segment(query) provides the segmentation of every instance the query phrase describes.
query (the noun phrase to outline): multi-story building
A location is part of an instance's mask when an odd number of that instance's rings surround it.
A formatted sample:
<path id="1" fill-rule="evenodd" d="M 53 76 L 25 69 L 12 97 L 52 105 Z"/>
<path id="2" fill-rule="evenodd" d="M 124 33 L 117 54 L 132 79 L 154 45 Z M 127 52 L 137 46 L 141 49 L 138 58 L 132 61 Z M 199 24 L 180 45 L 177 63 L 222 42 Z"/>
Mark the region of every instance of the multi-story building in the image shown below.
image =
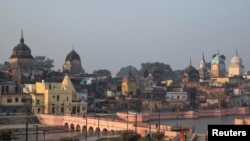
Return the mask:
<path id="1" fill-rule="evenodd" d="M 30 107 L 31 101 L 30 95 L 23 93 L 22 92 L 20 86 L 16 83 L 12 81 L 2 81 L 4 82 L 0 82 L 0 113 L 3 114 L 8 114 L 6 115 L 15 114 L 26 113 L 30 111 Z"/>
<path id="2" fill-rule="evenodd" d="M 79 96 L 79 95 L 75 89 L 68 75 L 66 75 L 61 83 L 53 82 L 47 82 L 43 81 L 41 82 L 37 82 L 34 84 L 29 84 L 32 85 L 31 91 L 30 89 L 32 101 L 32 112 L 36 114 L 36 113 L 51 114 L 75 114 L 82 115 L 86 113 L 87 111 L 87 102 L 83 101 Z M 26 86 L 27 89 L 30 86 Z"/>

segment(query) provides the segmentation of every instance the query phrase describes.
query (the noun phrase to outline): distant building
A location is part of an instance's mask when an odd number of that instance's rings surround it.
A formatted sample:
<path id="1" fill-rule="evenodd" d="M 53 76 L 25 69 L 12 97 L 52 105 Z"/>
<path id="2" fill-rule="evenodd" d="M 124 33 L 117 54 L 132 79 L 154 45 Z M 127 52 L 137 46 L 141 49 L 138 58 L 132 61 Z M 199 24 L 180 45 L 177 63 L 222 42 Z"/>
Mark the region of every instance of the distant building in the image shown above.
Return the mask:
<path id="1" fill-rule="evenodd" d="M 213 56 L 211 63 L 211 72 L 210 77 L 225 77 L 226 75 L 225 61 L 225 57 L 224 55 L 220 55 L 219 52 Z"/>
<path id="2" fill-rule="evenodd" d="M 122 92 L 121 91 L 122 95 L 129 96 L 136 96 L 137 94 L 137 84 L 136 79 L 132 74 L 130 70 L 127 75 L 123 78 L 121 86 Z"/>
<path id="3" fill-rule="evenodd" d="M 239 75 L 243 76 L 244 74 L 244 65 L 242 63 L 242 57 L 241 59 L 238 55 L 237 49 L 236 51 L 236 55 L 232 58 L 229 66 L 229 70 L 228 77 L 241 76 Z"/>
<path id="4" fill-rule="evenodd" d="M 86 113 L 87 111 L 87 102 L 83 101 L 79 94 L 76 91 L 68 75 L 66 75 L 61 83 L 51 82 L 36 82 L 36 84 L 32 84 L 35 89 L 36 90 L 29 90 L 33 93 L 31 93 L 32 101 L 32 111 L 33 113 L 54 114 L 78 114 L 82 115 Z"/>
<path id="5" fill-rule="evenodd" d="M 200 60 L 199 69 L 199 82 L 204 83 L 208 83 L 209 81 L 209 76 L 208 67 L 204 57 L 204 53 L 203 52 L 202 59 Z"/>
<path id="6" fill-rule="evenodd" d="M 63 67 L 63 72 L 67 73 L 71 76 L 79 76 L 83 74 L 84 72 L 84 70 L 82 68 L 81 59 L 79 55 L 74 49 L 73 47 L 73 50 L 66 56 L 65 63 Z"/>
<path id="7" fill-rule="evenodd" d="M 186 105 L 190 103 L 188 99 L 188 97 L 187 92 L 180 91 L 178 92 L 167 92 L 166 95 L 166 101 L 168 104 L 169 108 L 180 109 L 181 109 Z"/>
<path id="8" fill-rule="evenodd" d="M 0 82 L 0 114 L 6 114 L 8 115 L 20 113 L 25 113 L 29 111 L 30 111 L 30 107 L 31 101 L 30 95 L 23 93 L 22 92 L 19 85 L 15 82 L 11 81 L 3 81 L 5 82 Z"/>
<path id="9" fill-rule="evenodd" d="M 9 59 L 10 59 L 10 62 L 5 62 L 5 68 L 4 70 L 6 75 L 6 79 L 21 83 L 28 82 L 32 79 L 31 76 L 33 69 L 33 57 L 31 53 L 31 49 L 24 43 L 23 32 L 22 32 L 21 36 L 20 43 L 16 45 L 13 49 L 12 54 Z"/>
<path id="10" fill-rule="evenodd" d="M 193 67 L 191 63 L 191 59 L 190 58 L 190 63 L 188 67 L 184 69 L 183 73 L 182 74 L 182 82 L 199 82 L 199 73 L 197 69 Z"/>

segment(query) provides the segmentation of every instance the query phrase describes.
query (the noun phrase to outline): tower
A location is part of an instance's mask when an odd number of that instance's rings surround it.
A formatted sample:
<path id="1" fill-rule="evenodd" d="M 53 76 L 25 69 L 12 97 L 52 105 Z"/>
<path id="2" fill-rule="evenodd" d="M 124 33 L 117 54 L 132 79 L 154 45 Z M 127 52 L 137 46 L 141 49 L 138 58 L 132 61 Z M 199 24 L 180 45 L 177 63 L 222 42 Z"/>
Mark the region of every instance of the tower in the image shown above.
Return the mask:
<path id="1" fill-rule="evenodd" d="M 71 76 L 78 76 L 82 74 L 83 72 L 83 70 L 81 64 L 81 59 L 78 53 L 74 50 L 74 46 L 73 45 L 73 50 L 71 52 L 70 51 L 66 57 L 64 66 L 63 67 L 63 72 L 67 73 Z"/>
<path id="2" fill-rule="evenodd" d="M 238 56 L 238 52 L 236 49 L 236 55 L 233 57 L 232 58 L 230 62 L 229 69 L 228 77 L 232 77 L 242 75 L 244 74 L 244 65 L 242 63 L 242 58 Z"/>
<path id="3" fill-rule="evenodd" d="M 11 76 L 10 76 L 13 81 L 22 82 L 26 79 L 26 80 L 30 79 L 27 77 L 29 77 L 33 70 L 33 56 L 31 55 L 31 51 L 29 47 L 24 43 L 23 32 L 22 30 L 21 34 L 20 43 L 16 45 L 13 49 L 12 54 L 9 59 L 10 61 L 10 65 L 8 69 L 9 72 Z"/>

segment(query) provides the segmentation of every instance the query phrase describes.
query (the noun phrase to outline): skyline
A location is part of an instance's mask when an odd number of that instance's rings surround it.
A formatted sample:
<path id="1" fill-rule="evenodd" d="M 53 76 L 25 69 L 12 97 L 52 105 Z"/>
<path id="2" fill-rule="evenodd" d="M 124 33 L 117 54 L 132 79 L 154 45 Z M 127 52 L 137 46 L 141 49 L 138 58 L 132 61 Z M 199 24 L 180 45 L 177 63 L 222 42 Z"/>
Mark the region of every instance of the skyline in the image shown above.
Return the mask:
<path id="1" fill-rule="evenodd" d="M 196 1 L 194 0 L 178 2 L 174 1 L 151 1 L 147 0 L 141 1 L 117 1 L 113 0 L 101 1 L 91 0 L 93 1 L 40 1 L 36 2 L 29 0 L 22 1 L 4 1 L 0 6 L 1 10 L 0 15 L 1 19 L 0 26 L 1 33 L 0 44 L 1 48 L 0 55 L 0 64 L 8 61 L 14 47 L 18 44 L 21 37 L 21 31 L 23 30 L 25 42 L 30 48 L 33 56 L 44 56 L 54 60 L 55 70 L 61 69 L 67 55 L 73 48 L 80 55 L 82 66 L 87 73 L 91 73 L 95 70 L 102 69 L 110 70 L 113 76 L 123 67 L 131 65 L 135 67 L 139 70 L 141 68 L 140 64 L 150 62 L 159 62 L 170 65 L 173 70 L 183 70 L 188 66 L 191 58 L 192 64 L 197 70 L 203 53 L 207 63 L 212 60 L 212 55 L 219 52 L 227 57 L 225 61 L 227 71 L 231 58 L 236 55 L 236 49 L 239 55 L 242 59 L 245 67 L 245 71 L 250 70 L 250 57 L 249 53 L 250 41 L 250 15 L 250 1 L 236 1 L 230 0 L 214 1 Z"/>

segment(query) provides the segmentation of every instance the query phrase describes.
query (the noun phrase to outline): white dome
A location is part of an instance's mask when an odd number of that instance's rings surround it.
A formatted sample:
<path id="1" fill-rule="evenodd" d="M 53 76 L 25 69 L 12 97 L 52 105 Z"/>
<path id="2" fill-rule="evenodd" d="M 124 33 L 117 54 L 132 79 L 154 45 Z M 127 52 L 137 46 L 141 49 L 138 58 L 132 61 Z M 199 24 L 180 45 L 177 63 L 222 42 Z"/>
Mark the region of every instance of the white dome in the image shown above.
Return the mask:
<path id="1" fill-rule="evenodd" d="M 242 64 L 242 59 L 238 56 L 234 56 L 231 60 L 231 64 Z"/>

